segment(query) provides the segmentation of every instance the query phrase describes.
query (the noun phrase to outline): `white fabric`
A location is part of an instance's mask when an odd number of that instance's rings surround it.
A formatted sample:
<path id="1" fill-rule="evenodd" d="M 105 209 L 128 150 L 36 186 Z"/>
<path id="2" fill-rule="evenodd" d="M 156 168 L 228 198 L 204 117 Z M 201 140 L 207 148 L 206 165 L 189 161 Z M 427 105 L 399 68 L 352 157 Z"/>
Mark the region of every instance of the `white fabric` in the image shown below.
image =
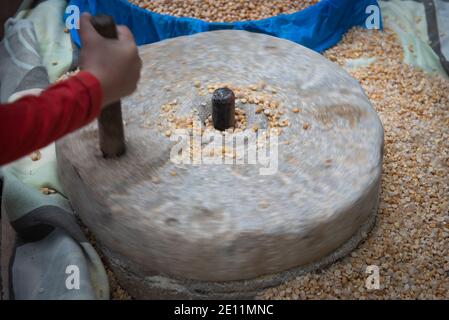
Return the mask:
<path id="1" fill-rule="evenodd" d="M 28 96 L 38 96 L 44 90 L 42 89 L 28 89 L 30 90 L 26 90 L 18 92 L 17 92 L 10 96 L 9 100 L 8 98 L 8 103 L 11 103 L 16 101 L 23 97 Z"/>
<path id="2" fill-rule="evenodd" d="M 72 44 L 69 33 L 62 32 L 65 27 L 62 17 L 65 11 L 67 4 L 66 0 L 46 0 L 37 5 L 36 7 L 30 10 L 26 9 L 19 11 L 16 17 L 22 19 L 26 19 L 33 22 L 37 36 L 37 40 L 40 46 L 40 54 L 43 60 L 44 65 L 48 71 L 50 82 L 56 81 L 60 76 L 68 71 L 72 63 L 73 58 L 72 49 Z"/>

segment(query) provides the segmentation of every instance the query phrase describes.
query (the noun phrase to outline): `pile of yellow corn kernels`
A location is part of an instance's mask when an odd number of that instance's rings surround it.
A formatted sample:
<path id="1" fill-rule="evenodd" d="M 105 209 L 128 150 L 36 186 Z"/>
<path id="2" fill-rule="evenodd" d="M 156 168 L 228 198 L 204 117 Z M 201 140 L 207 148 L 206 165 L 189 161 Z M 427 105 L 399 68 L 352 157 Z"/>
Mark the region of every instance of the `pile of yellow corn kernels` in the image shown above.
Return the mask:
<path id="1" fill-rule="evenodd" d="M 142 8 L 158 13 L 171 15 L 179 17 L 190 17 L 212 22 L 227 22 L 264 19 L 281 14 L 289 14 L 303 9 L 320 1 L 318 0 L 220 0 L 128 0 Z"/>

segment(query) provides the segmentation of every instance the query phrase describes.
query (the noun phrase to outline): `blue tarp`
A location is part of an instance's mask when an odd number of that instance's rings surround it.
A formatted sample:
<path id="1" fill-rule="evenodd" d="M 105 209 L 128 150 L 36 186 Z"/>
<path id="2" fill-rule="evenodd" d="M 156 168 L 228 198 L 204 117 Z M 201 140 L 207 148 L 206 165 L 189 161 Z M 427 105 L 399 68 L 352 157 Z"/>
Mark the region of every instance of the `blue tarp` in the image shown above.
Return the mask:
<path id="1" fill-rule="evenodd" d="M 246 30 L 252 32 L 263 33 L 293 41 L 316 51 L 322 52 L 340 41 L 344 33 L 354 26 L 365 26 L 371 12 L 366 13 L 368 6 L 373 5 L 378 6 L 377 0 L 322 0 L 318 3 L 303 10 L 292 14 L 283 14 L 262 20 L 227 23 L 206 22 L 201 20 L 190 18 L 182 18 L 154 13 L 132 4 L 125 0 L 70 0 L 69 5 L 77 5 L 82 12 L 86 11 L 92 14 L 105 14 L 113 16 L 118 24 L 127 25 L 133 33 L 138 45 L 148 44 L 175 37 L 222 29 Z M 71 32 L 74 41 L 78 46 L 80 42 L 77 32 L 74 28 Z"/>

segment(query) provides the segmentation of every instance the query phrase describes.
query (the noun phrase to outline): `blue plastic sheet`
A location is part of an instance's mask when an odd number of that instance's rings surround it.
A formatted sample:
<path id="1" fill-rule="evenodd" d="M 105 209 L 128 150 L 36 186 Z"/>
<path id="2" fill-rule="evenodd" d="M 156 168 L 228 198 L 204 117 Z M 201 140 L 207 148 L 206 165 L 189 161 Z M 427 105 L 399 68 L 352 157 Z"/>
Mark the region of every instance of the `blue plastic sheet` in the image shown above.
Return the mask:
<path id="1" fill-rule="evenodd" d="M 244 30 L 252 32 L 263 33 L 293 41 L 318 52 L 322 52 L 340 41 L 344 33 L 354 26 L 365 27 L 367 20 L 372 13 L 367 11 L 367 7 L 371 5 L 378 6 L 377 0 L 323 0 L 318 3 L 303 10 L 292 14 L 283 14 L 262 20 L 227 23 L 208 22 L 197 19 L 158 14 L 138 7 L 125 0 L 70 0 L 69 5 L 77 5 L 82 12 L 86 11 L 92 14 L 105 14 L 113 16 L 118 24 L 123 24 L 129 27 L 133 33 L 138 45 L 148 44 L 175 37 L 216 30 L 225 29 Z M 76 28 L 71 31 L 72 38 L 76 44 L 81 45 Z"/>

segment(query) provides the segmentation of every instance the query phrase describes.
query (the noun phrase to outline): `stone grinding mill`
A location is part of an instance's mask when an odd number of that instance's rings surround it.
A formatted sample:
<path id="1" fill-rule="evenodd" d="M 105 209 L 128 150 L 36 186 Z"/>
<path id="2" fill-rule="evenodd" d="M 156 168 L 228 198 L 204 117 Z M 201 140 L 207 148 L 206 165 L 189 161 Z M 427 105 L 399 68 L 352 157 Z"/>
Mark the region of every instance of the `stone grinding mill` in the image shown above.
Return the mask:
<path id="1" fill-rule="evenodd" d="M 136 298 L 183 298 L 192 299 L 215 298 L 252 298 L 263 289 L 332 263 L 355 248 L 374 224 L 379 196 L 383 150 L 383 128 L 377 115 L 358 83 L 344 71 L 318 54 L 292 42 L 265 35 L 238 31 L 215 31 L 172 39 L 142 47 L 141 56 L 144 63 L 140 84 L 136 93 L 122 101 L 123 118 L 125 123 L 126 152 L 117 158 L 105 158 L 100 150 L 97 124 L 93 124 L 69 136 L 57 144 L 57 151 L 60 177 L 75 210 L 93 233 L 121 283 Z M 169 137 L 176 127 L 191 129 L 194 120 L 207 127 L 213 113 L 212 97 L 216 89 L 223 86 L 234 88 L 235 106 L 241 113 L 236 116 L 242 123 L 239 130 L 224 131 L 223 135 L 231 136 L 251 130 L 260 132 L 282 122 L 282 130 L 278 128 L 277 169 L 273 174 L 261 175 L 259 166 L 251 164 L 234 164 L 190 165 L 175 163 L 171 157 L 174 141 Z"/>

